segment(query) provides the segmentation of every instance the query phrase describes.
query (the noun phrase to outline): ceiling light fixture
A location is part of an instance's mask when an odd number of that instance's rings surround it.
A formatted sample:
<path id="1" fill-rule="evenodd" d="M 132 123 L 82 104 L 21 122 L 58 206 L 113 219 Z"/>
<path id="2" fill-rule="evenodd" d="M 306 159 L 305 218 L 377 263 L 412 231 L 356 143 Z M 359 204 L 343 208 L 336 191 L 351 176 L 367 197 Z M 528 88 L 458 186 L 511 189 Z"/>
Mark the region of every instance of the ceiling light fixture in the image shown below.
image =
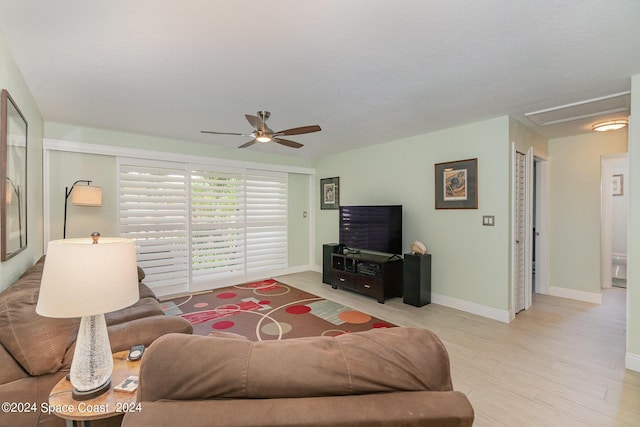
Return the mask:
<path id="1" fill-rule="evenodd" d="M 266 135 L 263 135 L 256 137 L 256 139 L 259 142 L 269 142 L 271 141 L 271 137 Z"/>
<path id="2" fill-rule="evenodd" d="M 628 125 L 628 119 L 617 119 L 615 120 L 610 120 L 603 122 L 598 123 L 593 125 L 592 128 L 593 131 L 608 131 L 617 130 L 622 128 Z"/>

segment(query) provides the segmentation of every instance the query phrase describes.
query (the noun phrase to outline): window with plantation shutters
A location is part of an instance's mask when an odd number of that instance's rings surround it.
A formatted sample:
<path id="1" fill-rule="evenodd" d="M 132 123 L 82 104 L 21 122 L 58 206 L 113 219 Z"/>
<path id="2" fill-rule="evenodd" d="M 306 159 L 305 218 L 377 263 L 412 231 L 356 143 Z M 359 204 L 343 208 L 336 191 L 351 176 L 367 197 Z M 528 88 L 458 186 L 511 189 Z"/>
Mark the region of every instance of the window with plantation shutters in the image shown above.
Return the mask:
<path id="1" fill-rule="evenodd" d="M 242 173 L 232 171 L 195 169 L 191 171 L 191 211 L 192 277 L 195 285 L 204 282 L 215 282 L 245 275 L 245 219 L 244 178 Z"/>
<path id="2" fill-rule="evenodd" d="M 271 270 L 286 269 L 288 260 L 287 247 L 287 174 L 274 172 L 249 170 L 246 175 L 246 218 L 247 274 L 254 275 L 265 270 Z"/>
<path id="3" fill-rule="evenodd" d="M 166 162 L 151 162 L 134 159 L 119 159 L 119 198 L 120 236 L 134 238 L 138 246 L 138 260 L 146 275 L 145 281 L 159 296 L 189 291 L 212 289 L 251 280 L 285 273 L 288 265 L 287 240 L 288 173 Z"/>
<path id="4" fill-rule="evenodd" d="M 189 270 L 188 211 L 188 176 L 186 167 L 171 163 L 159 162 L 143 162 L 136 160 L 129 162 L 125 160 L 119 162 L 119 235 L 136 240 L 138 264 L 145 270 L 145 283 L 159 295 L 173 294 L 188 291 Z"/>

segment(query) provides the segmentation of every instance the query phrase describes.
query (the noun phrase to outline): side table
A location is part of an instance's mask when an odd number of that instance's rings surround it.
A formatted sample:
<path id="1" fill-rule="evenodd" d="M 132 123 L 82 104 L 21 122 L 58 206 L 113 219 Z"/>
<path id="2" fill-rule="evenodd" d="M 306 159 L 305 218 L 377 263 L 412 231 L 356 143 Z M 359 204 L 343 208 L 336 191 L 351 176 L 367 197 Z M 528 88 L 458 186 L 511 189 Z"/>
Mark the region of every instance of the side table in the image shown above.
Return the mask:
<path id="1" fill-rule="evenodd" d="M 107 392 L 92 399 L 77 401 L 72 398 L 72 385 L 66 378 L 62 378 L 51 391 L 49 397 L 49 409 L 57 416 L 66 420 L 67 427 L 78 426 L 89 426 L 91 420 L 103 419 L 122 415 L 127 412 L 132 412 L 140 409 L 138 404 L 136 404 L 137 392 L 114 391 L 114 387 L 132 375 L 139 376 L 140 361 L 128 361 L 128 351 L 113 353 L 113 371 L 111 376 L 112 386 Z"/>

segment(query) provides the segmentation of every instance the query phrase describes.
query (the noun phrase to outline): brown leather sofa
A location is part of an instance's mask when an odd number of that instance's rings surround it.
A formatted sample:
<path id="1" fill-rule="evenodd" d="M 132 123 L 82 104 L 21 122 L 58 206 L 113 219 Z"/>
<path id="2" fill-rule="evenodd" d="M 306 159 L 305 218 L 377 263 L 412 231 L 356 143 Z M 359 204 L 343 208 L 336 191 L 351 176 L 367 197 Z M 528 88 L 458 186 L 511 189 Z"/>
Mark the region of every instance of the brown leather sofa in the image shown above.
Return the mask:
<path id="1" fill-rule="evenodd" d="M 202 336 L 170 334 L 157 339 L 143 356 L 138 393 L 141 410 L 125 414 L 122 427 L 192 426 L 440 426 L 471 426 L 474 419 L 473 409 L 465 394 L 452 389 L 448 353 L 436 335 L 424 329 L 404 328 L 390 328 L 342 335 L 337 337 L 312 337 L 277 341 L 251 342 L 237 335 L 220 333 L 215 336 Z"/>
<path id="2" fill-rule="evenodd" d="M 49 393 L 55 384 L 69 372 L 74 351 L 79 319 L 57 319 L 38 316 L 35 311 L 45 259 L 43 256 L 33 267 L 28 270 L 13 284 L 0 294 L 0 402 L 12 402 L 33 405 L 20 412 L 0 412 L 0 426 L 65 426 L 65 421 L 52 414 L 40 413 L 41 403 L 47 402 Z M 192 333 L 192 326 L 184 319 L 164 315 L 159 303 L 151 290 L 140 281 L 140 300 L 130 307 L 105 315 L 113 353 L 126 350 L 135 344 L 149 345 L 157 338 L 168 333 Z M 144 272 L 139 269 L 138 276 L 141 281 L 144 277 Z M 111 424 L 120 422 L 121 418 L 109 420 Z"/>

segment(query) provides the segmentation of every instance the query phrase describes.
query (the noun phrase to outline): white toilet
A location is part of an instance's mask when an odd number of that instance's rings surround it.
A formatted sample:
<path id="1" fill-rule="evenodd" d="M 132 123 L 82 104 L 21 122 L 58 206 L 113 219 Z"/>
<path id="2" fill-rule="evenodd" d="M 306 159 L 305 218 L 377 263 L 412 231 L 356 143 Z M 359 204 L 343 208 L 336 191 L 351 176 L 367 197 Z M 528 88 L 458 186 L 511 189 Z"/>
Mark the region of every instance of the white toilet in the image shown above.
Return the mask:
<path id="1" fill-rule="evenodd" d="M 618 279 L 627 279 L 627 255 L 623 253 L 612 253 L 612 277 Z"/>

